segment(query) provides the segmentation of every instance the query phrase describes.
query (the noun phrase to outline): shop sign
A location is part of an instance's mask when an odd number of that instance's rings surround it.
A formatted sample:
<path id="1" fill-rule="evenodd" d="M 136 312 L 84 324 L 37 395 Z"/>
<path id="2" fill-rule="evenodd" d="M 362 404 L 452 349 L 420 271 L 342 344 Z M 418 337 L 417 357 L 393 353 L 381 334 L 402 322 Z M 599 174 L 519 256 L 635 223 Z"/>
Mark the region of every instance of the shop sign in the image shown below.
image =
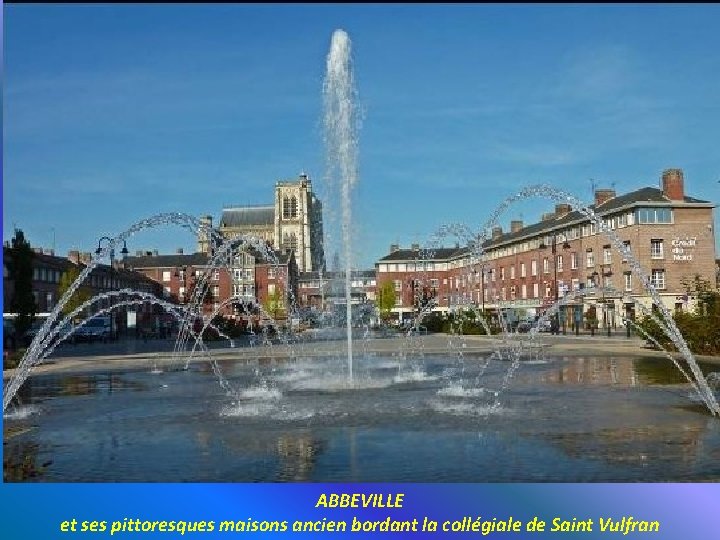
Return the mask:
<path id="1" fill-rule="evenodd" d="M 694 253 L 696 246 L 697 237 L 689 237 L 675 237 L 671 242 L 672 248 L 671 252 L 672 252 L 673 261 L 682 262 L 692 262 Z"/>

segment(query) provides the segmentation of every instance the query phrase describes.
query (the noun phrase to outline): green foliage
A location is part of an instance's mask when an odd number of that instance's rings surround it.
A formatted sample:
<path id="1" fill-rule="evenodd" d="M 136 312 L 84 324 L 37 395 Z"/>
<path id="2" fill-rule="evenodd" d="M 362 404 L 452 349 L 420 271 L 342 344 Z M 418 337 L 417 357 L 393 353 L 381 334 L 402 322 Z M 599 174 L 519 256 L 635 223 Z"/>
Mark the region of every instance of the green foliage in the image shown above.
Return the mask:
<path id="1" fill-rule="evenodd" d="M 696 354 L 720 355 L 720 291 L 713 288 L 709 282 L 696 275 L 692 278 L 685 280 L 686 293 L 697 300 L 694 312 L 678 311 L 673 316 L 676 324 L 692 352 Z M 662 346 L 670 350 L 676 350 L 673 342 L 650 316 L 646 316 L 639 322 L 639 326 Z"/>
<path id="2" fill-rule="evenodd" d="M 12 298 L 9 306 L 10 311 L 18 314 L 14 324 L 16 338 L 19 342 L 27 330 L 31 327 L 34 320 L 37 308 L 32 292 L 33 260 L 34 254 L 21 229 L 15 229 L 15 235 L 12 239 L 12 246 L 9 252 L 9 258 L 7 264 L 10 279 L 14 282 Z"/>
<path id="3" fill-rule="evenodd" d="M 381 282 L 377 290 L 376 297 L 376 303 L 382 320 L 386 321 L 389 317 L 392 309 L 395 305 L 396 301 L 396 294 L 393 281 L 388 280 L 387 281 Z"/>
<path id="4" fill-rule="evenodd" d="M 92 297 L 90 290 L 84 286 L 80 286 L 69 299 L 62 309 L 63 315 L 67 316 L 81 305 Z M 80 274 L 78 267 L 72 266 L 62 274 L 58 287 L 58 294 L 60 298 L 69 290 L 72 284 L 76 281 Z"/>
<path id="5" fill-rule="evenodd" d="M 277 284 L 273 292 L 269 293 L 263 305 L 266 312 L 276 320 L 278 319 L 284 309 L 285 303 L 284 304 L 283 292 L 280 286 Z"/>
<path id="6" fill-rule="evenodd" d="M 8 351 L 4 354 L 3 361 L 3 369 L 10 369 L 14 368 L 18 366 L 22 358 L 25 353 L 26 349 L 20 348 L 13 351 Z"/>

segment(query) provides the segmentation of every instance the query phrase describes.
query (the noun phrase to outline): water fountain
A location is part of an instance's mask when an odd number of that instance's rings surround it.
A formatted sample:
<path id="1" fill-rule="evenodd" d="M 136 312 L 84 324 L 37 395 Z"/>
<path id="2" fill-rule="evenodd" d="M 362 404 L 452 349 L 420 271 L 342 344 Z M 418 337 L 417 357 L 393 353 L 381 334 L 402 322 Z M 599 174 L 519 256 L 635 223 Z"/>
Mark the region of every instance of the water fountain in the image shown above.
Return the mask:
<path id="1" fill-rule="evenodd" d="M 339 184 L 342 212 L 342 222 L 341 227 L 344 256 L 346 320 L 347 367 L 349 384 L 353 382 L 353 351 L 351 295 L 352 263 L 351 252 L 352 240 L 351 227 L 352 223 L 351 200 L 351 192 L 358 179 L 357 113 L 356 98 L 352 65 L 351 42 L 346 32 L 342 30 L 336 30 L 332 36 L 330 51 L 327 58 L 327 67 L 324 88 L 324 100 L 325 138 L 327 157 L 327 181 Z"/>
<path id="2" fill-rule="evenodd" d="M 676 345 L 688 367 L 684 368 L 670 352 L 666 356 L 683 379 L 656 387 L 651 381 L 641 386 L 643 392 L 629 392 L 655 366 L 637 359 L 594 356 L 588 359 L 553 355 L 541 347 L 536 327 L 525 336 L 508 331 L 502 323 L 500 336 L 474 340 L 463 335 L 464 315 L 469 308 L 476 323 L 492 333 L 484 312 L 470 305 L 454 319 L 455 333 L 446 338 L 420 335 L 421 321 L 433 311 L 432 303 L 423 303 L 406 335 L 376 340 L 366 328 L 361 350 L 353 352 L 351 295 L 351 189 L 357 181 L 357 124 L 350 41 L 346 33 L 338 30 L 332 37 L 324 89 L 328 176 L 337 182 L 341 194 L 345 309 L 345 341 L 338 342 L 280 337 L 274 345 L 265 333 L 263 343 L 209 349 L 202 337 L 216 313 L 237 299 L 229 298 L 209 315 L 202 314 L 208 271 L 184 308 L 136 291 L 126 290 L 102 294 L 85 304 L 99 306 L 96 316 L 114 307 L 150 302 L 163 307 L 179 321 L 179 332 L 168 360 L 171 368 L 156 376 L 136 369 L 114 369 L 108 380 L 120 386 L 104 397 L 91 375 L 42 375 L 27 381 L 25 399 L 39 428 L 31 434 L 58 456 L 49 480 L 171 481 L 283 481 L 291 459 L 294 480 L 333 481 L 610 481 L 719 478 L 720 467 L 712 458 L 720 447 L 719 409 L 713 388 L 720 380 L 715 374 L 706 378 L 640 265 L 588 206 L 566 193 L 546 186 L 529 186 L 503 202 L 479 230 L 457 224 L 443 227 L 418 254 L 417 264 L 433 258 L 433 251 L 451 237 L 459 238 L 478 262 L 484 259 L 485 234 L 513 203 L 536 196 L 573 204 L 627 258 L 631 269 L 651 294 L 661 312 L 654 318 Z M 71 335 L 59 317 L 63 306 L 110 248 L 146 227 L 175 225 L 189 229 L 195 234 L 214 234 L 189 215 L 163 214 L 138 222 L 112 240 L 65 294 L 27 351 L 14 377 L 4 387 L 3 410 L 9 423 L 30 421 L 10 405 L 33 368 L 48 358 L 63 339 Z M 225 240 L 216 236 L 218 246 L 207 268 L 231 268 L 238 250 L 253 249 L 272 262 L 273 255 L 260 240 L 248 237 Z M 576 295 L 612 291 L 606 288 L 588 288 L 559 299 L 540 319 L 548 318 Z M 334 361 L 343 348 L 347 369 L 336 377 Z M 705 412 L 687 399 L 688 388 L 695 393 Z M 82 394 L 84 407 L 77 407 L 73 390 Z M 641 467 L 627 464 L 638 455 L 643 455 Z M 192 321 L 202 317 L 202 328 L 196 332 Z M 600 384 L 588 385 L 586 376 L 599 378 Z"/>

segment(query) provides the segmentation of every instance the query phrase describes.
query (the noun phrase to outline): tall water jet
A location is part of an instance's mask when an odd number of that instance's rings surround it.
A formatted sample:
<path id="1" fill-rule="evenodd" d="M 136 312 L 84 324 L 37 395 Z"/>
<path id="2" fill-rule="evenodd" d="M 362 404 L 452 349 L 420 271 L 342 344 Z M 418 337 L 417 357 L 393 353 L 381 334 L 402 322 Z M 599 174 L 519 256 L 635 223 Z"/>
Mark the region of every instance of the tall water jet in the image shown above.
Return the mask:
<path id="1" fill-rule="evenodd" d="M 326 76 L 323 89 L 324 99 L 324 120 L 328 183 L 339 185 L 342 210 L 341 224 L 344 258 L 348 378 L 352 382 L 353 375 L 351 286 L 351 191 L 357 181 L 358 176 L 357 163 L 357 123 L 356 90 L 354 85 L 351 52 L 351 42 L 346 32 L 342 30 L 336 30 L 332 36 L 330 51 L 327 58 Z"/>

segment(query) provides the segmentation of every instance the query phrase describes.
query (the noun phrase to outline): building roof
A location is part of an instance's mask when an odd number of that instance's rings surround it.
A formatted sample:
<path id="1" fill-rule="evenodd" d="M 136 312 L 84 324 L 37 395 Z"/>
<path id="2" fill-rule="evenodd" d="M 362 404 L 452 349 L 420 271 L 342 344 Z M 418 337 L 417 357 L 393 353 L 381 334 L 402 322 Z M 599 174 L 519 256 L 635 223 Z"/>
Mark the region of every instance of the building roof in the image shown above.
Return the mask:
<path id="1" fill-rule="evenodd" d="M 376 278 L 376 272 L 375 268 L 370 270 L 352 270 L 352 278 Z M 320 271 L 308 271 L 299 273 L 299 280 L 304 281 L 314 281 L 320 279 Z M 344 277 L 344 272 L 339 272 L 327 271 L 323 273 L 323 281 L 329 281 L 340 277 Z"/>
<path id="2" fill-rule="evenodd" d="M 220 222 L 220 227 L 232 227 L 263 226 L 274 225 L 275 217 L 275 211 L 274 206 L 244 206 L 240 207 L 224 208 Z"/>
<path id="3" fill-rule="evenodd" d="M 424 260 L 432 261 L 439 260 L 446 260 L 464 254 L 468 249 L 464 247 L 453 247 L 449 248 L 439 247 L 437 248 L 424 248 L 419 250 L 413 249 L 399 249 L 381 258 L 379 262 L 396 261 L 403 261 Z"/>
<path id="4" fill-rule="evenodd" d="M 537 235 L 556 228 L 562 227 L 574 222 L 586 220 L 585 216 L 577 209 L 559 217 L 554 217 L 522 228 L 517 231 L 505 233 L 495 239 L 489 239 L 483 244 L 485 248 L 504 243 L 520 238 Z M 614 197 L 599 205 L 590 205 L 589 208 L 601 215 L 609 213 L 624 207 L 644 203 L 666 203 L 670 205 L 678 202 L 669 200 L 659 188 L 646 187 L 629 193 Z M 694 204 L 709 204 L 709 202 L 686 196 L 683 202 Z"/>
<path id="5" fill-rule="evenodd" d="M 164 268 L 188 266 L 198 267 L 207 265 L 208 261 L 208 255 L 204 253 L 196 253 L 192 254 L 153 255 L 128 257 L 125 260 L 127 266 L 133 268 Z"/>

